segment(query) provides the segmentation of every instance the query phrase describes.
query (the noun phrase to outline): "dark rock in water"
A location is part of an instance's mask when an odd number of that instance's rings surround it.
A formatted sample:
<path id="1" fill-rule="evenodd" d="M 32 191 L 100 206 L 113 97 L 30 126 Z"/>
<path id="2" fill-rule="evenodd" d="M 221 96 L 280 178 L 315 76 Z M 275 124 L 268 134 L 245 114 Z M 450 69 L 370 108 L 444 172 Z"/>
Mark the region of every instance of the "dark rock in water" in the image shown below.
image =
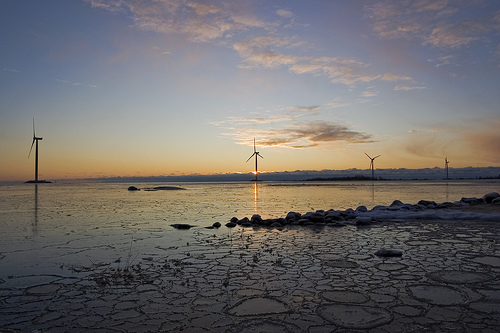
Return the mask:
<path id="1" fill-rule="evenodd" d="M 156 190 L 185 190 L 185 189 L 180 187 L 174 186 L 161 186 L 157 187 L 154 187 L 151 189 Z"/>
<path id="2" fill-rule="evenodd" d="M 356 221 L 356 225 L 361 226 L 367 226 L 371 225 L 372 221 L 370 216 L 363 216 L 361 217 L 357 217 Z"/>
<path id="3" fill-rule="evenodd" d="M 215 228 L 217 228 L 221 227 L 221 223 L 220 222 L 216 222 L 211 225 Z"/>
<path id="4" fill-rule="evenodd" d="M 139 191 L 140 189 L 134 186 L 129 186 L 128 189 L 130 191 Z"/>
<path id="5" fill-rule="evenodd" d="M 253 223 L 261 223 L 262 221 L 262 219 L 260 215 L 256 214 L 255 214 L 251 217 L 250 221 Z"/>
<path id="6" fill-rule="evenodd" d="M 379 249 L 375 254 L 376 256 L 385 257 L 398 257 L 402 256 L 403 252 L 404 251 L 392 249 Z"/>
<path id="7" fill-rule="evenodd" d="M 434 201 L 425 200 L 421 200 L 417 203 L 420 205 L 426 206 L 426 207 L 430 205 L 435 206 L 436 206 L 436 202 Z"/>
<path id="8" fill-rule="evenodd" d="M 230 222 L 236 223 L 238 220 L 238 218 L 236 217 L 232 217 L 230 220 Z"/>
<path id="9" fill-rule="evenodd" d="M 283 227 L 283 226 L 280 222 L 276 221 L 274 222 L 269 226 L 271 227 L 279 229 Z"/>
<path id="10" fill-rule="evenodd" d="M 482 198 L 485 202 L 489 204 L 492 203 L 493 200 L 499 197 L 500 197 L 500 194 L 496 192 L 491 192 L 493 193 L 489 193 L 483 196 Z"/>
<path id="11" fill-rule="evenodd" d="M 300 213 L 292 212 L 288 212 L 285 218 L 287 220 L 299 220 L 301 218 L 301 214 Z"/>
<path id="12" fill-rule="evenodd" d="M 302 225 L 307 222 L 309 222 L 309 220 L 304 218 L 302 218 L 298 220 L 297 223 L 298 225 Z"/>
<path id="13" fill-rule="evenodd" d="M 500 197 L 493 199 L 491 203 L 493 205 L 500 205 Z"/>
<path id="14" fill-rule="evenodd" d="M 435 207 L 438 209 L 442 209 L 449 208 L 456 206 L 453 203 L 449 202 L 444 202 L 439 204 Z"/>
<path id="15" fill-rule="evenodd" d="M 312 222 L 324 222 L 325 218 L 323 214 L 319 212 L 315 212 L 309 216 L 309 220 Z"/>
<path id="16" fill-rule="evenodd" d="M 460 201 L 466 203 L 470 205 L 481 205 L 485 203 L 486 202 L 482 199 L 473 197 L 469 198 L 462 197 Z"/>
<path id="17" fill-rule="evenodd" d="M 242 227 L 253 227 L 253 226 L 252 222 L 248 221 L 245 221 L 240 224 Z"/>
<path id="18" fill-rule="evenodd" d="M 403 202 L 402 202 L 399 200 L 394 200 L 391 204 L 390 206 L 392 207 L 395 206 L 400 206 L 404 205 Z"/>
<path id="19" fill-rule="evenodd" d="M 367 212 L 368 210 L 366 206 L 360 206 L 356 208 L 356 212 Z"/>
<path id="20" fill-rule="evenodd" d="M 250 223 L 251 223 L 249 219 L 247 218 L 249 217 L 245 217 L 242 219 L 237 221 L 236 223 L 239 225 Z"/>
<path id="21" fill-rule="evenodd" d="M 229 228 L 233 228 L 236 227 L 237 224 L 234 222 L 229 222 L 224 225 Z"/>
<path id="22" fill-rule="evenodd" d="M 194 226 L 187 224 L 171 224 L 171 226 L 177 229 L 179 229 L 184 230 L 189 229 Z"/>

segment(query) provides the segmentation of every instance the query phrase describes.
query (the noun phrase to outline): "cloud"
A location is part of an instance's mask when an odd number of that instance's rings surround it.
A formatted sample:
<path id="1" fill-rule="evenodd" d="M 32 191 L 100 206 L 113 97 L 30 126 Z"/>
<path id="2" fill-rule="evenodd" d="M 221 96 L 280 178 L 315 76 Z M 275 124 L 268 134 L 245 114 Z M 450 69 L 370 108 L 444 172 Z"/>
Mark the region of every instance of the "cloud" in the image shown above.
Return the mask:
<path id="1" fill-rule="evenodd" d="M 313 105 L 315 106 L 306 106 L 308 107 L 302 106 L 296 106 L 292 107 L 292 110 L 295 111 L 315 111 L 321 109 L 321 106 L 317 105 Z"/>
<path id="2" fill-rule="evenodd" d="M 381 78 L 381 80 L 386 81 L 413 81 L 413 79 L 411 77 L 397 74 L 391 73 L 385 73 Z"/>
<path id="3" fill-rule="evenodd" d="M 317 120 L 313 121 L 306 121 L 294 122 L 285 126 L 280 128 L 276 127 L 264 129 L 248 128 L 229 128 L 233 131 L 224 135 L 232 137 L 240 144 L 248 144 L 248 138 L 256 137 L 259 145 L 269 147 L 306 148 L 314 147 L 325 144 L 338 142 L 357 143 L 367 143 L 374 142 L 372 135 L 355 131 L 344 125 L 337 123 L 326 121 Z"/>
<path id="4" fill-rule="evenodd" d="M 66 80 L 56 79 L 52 79 L 55 81 L 66 84 L 74 86 L 81 86 L 93 88 L 97 88 L 99 86 L 91 84 L 86 84 L 78 82 L 74 82 Z"/>
<path id="5" fill-rule="evenodd" d="M 20 72 L 16 69 L 10 68 L 4 68 L 3 67 L 2 72 L 7 73 L 17 73 Z"/>
<path id="6" fill-rule="evenodd" d="M 280 9 L 276 11 L 277 14 L 282 17 L 286 18 L 290 18 L 294 17 L 294 14 L 290 11 L 282 9 Z"/>
<path id="7" fill-rule="evenodd" d="M 459 48 L 469 44 L 474 41 L 485 38 L 482 35 L 489 30 L 488 24 L 480 19 L 475 19 L 455 24 L 450 24 L 434 28 L 429 36 L 424 39 L 423 44 L 443 48 Z"/>
<path id="8" fill-rule="evenodd" d="M 426 89 L 426 87 L 420 86 L 403 86 L 399 85 L 394 88 L 395 91 L 404 91 L 419 90 Z"/>
<path id="9" fill-rule="evenodd" d="M 453 140 L 446 136 L 440 136 L 436 134 L 432 134 L 427 132 L 421 133 L 420 131 L 412 130 L 410 132 L 410 136 L 407 141 L 404 141 L 404 150 L 412 155 L 415 155 L 419 157 L 432 158 L 443 158 L 451 152 L 451 148 L 453 145 Z"/>
<path id="10" fill-rule="evenodd" d="M 228 117 L 225 121 L 213 122 L 211 123 L 219 126 L 226 124 L 230 124 L 233 126 L 241 126 L 251 124 L 267 124 L 283 122 L 290 122 L 295 120 L 306 116 L 317 115 L 319 110 L 321 109 L 321 106 L 316 105 L 312 106 L 297 106 L 286 108 L 280 108 L 273 110 L 266 111 L 263 116 L 251 117 Z"/>
<path id="11" fill-rule="evenodd" d="M 498 13 L 482 17 L 473 17 L 476 6 L 484 6 L 483 2 L 460 2 L 444 0 L 424 0 L 414 1 L 386 0 L 365 7 L 365 11 L 372 22 L 372 30 L 383 38 L 403 38 L 420 40 L 422 44 L 445 49 L 455 49 L 467 46 L 476 41 L 488 39 L 487 33 L 499 30 L 498 21 L 499 23 Z"/>
<path id="12" fill-rule="evenodd" d="M 271 29 L 275 27 L 275 23 L 261 20 L 248 11 L 243 10 L 236 4 L 229 2 L 208 3 L 201 1 L 169 0 L 156 1 L 146 0 L 87 0 L 93 8 L 103 9 L 112 12 L 120 12 L 127 13 L 132 19 L 136 28 L 160 33 L 185 35 L 189 40 L 197 42 L 207 42 L 222 38 L 227 34 L 244 31 L 250 28 L 258 28 Z"/>
<path id="13" fill-rule="evenodd" d="M 276 21 L 267 21 L 259 18 L 251 10 L 252 6 L 247 6 L 241 2 L 221 1 L 208 2 L 200 1 L 175 0 L 87 0 L 93 8 L 115 12 L 126 13 L 133 21 L 133 25 L 138 29 L 160 33 L 181 35 L 193 42 L 211 42 L 218 41 L 225 44 L 232 43 L 233 48 L 241 58 L 241 63 L 238 67 L 242 69 L 254 69 L 258 68 L 273 69 L 285 67 L 292 74 L 308 74 L 325 77 L 333 83 L 346 85 L 350 87 L 380 79 L 392 81 L 410 81 L 410 77 L 390 73 L 384 74 L 372 73 L 369 65 L 354 58 L 303 55 L 308 43 L 293 36 L 282 35 L 276 30 L 280 27 L 285 29 L 295 25 L 293 12 L 285 9 L 278 9 L 274 12 Z M 289 19 L 286 25 L 281 26 L 280 19 Z M 237 39 L 244 35 L 248 36 L 245 40 Z"/>
<path id="14" fill-rule="evenodd" d="M 325 121 L 318 121 L 308 121 L 298 122 L 281 129 L 271 129 L 264 133 L 264 139 L 260 140 L 260 144 L 266 146 L 276 146 L 296 148 L 304 148 L 317 146 L 322 143 L 331 143 L 341 141 L 352 143 L 362 143 L 373 142 L 371 135 L 366 134 L 354 131 L 346 126 L 336 123 Z"/>
<path id="15" fill-rule="evenodd" d="M 363 97 L 373 97 L 378 95 L 378 93 L 374 91 L 364 91 L 362 94 Z"/>
<path id="16" fill-rule="evenodd" d="M 500 162 L 500 133 L 498 129 L 500 126 L 500 120 L 494 119 L 484 120 L 474 119 L 469 122 L 469 126 L 465 128 L 457 129 L 458 134 L 461 138 L 461 142 L 465 145 L 469 146 L 476 155 L 478 159 L 491 162 L 498 163 Z"/>

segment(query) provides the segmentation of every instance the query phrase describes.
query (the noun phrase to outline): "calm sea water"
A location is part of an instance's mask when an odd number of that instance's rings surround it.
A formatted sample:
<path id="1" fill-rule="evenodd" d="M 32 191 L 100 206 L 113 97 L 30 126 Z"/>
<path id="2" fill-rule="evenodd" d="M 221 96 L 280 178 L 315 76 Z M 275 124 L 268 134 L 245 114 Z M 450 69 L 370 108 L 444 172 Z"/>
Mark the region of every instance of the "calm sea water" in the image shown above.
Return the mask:
<path id="1" fill-rule="evenodd" d="M 468 180 L 464 181 L 394 181 L 372 182 L 286 183 L 194 183 L 172 184 L 133 184 L 140 188 L 159 186 L 180 186 L 186 190 L 164 191 L 127 191 L 129 184 L 71 183 L 0 185 L 0 270 L 6 274 L 32 274 L 34 270 L 50 273 L 57 267 L 64 265 L 84 265 L 98 261 L 107 261 L 125 257 L 131 252 L 143 255 L 159 253 L 165 249 L 189 243 L 196 232 L 209 232 L 202 228 L 193 229 L 188 232 L 174 229 L 170 225 L 176 223 L 187 223 L 202 227 L 211 225 L 215 222 L 225 223 L 233 216 L 240 218 L 260 214 L 263 218 L 284 217 L 289 210 L 304 213 L 321 209 L 336 209 L 343 210 L 360 206 L 388 205 L 394 200 L 398 199 L 406 203 L 416 203 L 422 199 L 439 202 L 459 200 L 463 197 L 480 197 L 487 193 L 500 191 L 500 181 Z M 219 234 L 237 232 L 224 227 L 210 232 Z"/>

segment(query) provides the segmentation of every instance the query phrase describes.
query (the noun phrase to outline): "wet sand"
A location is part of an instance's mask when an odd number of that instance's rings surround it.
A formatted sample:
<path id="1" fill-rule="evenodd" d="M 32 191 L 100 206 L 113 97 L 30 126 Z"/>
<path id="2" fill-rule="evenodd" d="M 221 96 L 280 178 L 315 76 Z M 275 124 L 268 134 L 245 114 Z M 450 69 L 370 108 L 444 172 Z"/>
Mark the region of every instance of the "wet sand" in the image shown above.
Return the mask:
<path id="1" fill-rule="evenodd" d="M 109 262 L 95 262 L 86 266 L 65 264 L 54 274 L 13 275 L 0 280 L 0 332 L 309 332 L 313 333 L 334 332 L 500 332 L 500 225 L 494 222 L 478 221 L 419 221 L 373 223 L 370 227 L 290 227 L 282 230 L 242 228 L 211 230 L 200 227 L 177 231 L 192 234 L 192 241 L 172 246 L 157 244 L 157 252 L 149 254 L 131 252 L 125 256 Z M 402 257 L 378 257 L 374 253 L 382 248 L 403 250 Z"/>

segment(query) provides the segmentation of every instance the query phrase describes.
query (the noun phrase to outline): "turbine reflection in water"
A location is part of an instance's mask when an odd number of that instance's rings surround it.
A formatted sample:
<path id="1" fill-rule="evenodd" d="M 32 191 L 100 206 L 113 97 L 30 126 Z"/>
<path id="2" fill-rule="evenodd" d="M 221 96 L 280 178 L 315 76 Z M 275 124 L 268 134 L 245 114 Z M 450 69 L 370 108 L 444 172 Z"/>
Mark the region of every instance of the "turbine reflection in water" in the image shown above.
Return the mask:
<path id="1" fill-rule="evenodd" d="M 32 236 L 34 237 L 38 236 L 38 184 L 35 184 L 34 187 L 34 218 L 32 226 Z"/>
<path id="2" fill-rule="evenodd" d="M 258 212 L 258 185 L 256 181 L 254 184 L 254 211 L 256 215 Z"/>

